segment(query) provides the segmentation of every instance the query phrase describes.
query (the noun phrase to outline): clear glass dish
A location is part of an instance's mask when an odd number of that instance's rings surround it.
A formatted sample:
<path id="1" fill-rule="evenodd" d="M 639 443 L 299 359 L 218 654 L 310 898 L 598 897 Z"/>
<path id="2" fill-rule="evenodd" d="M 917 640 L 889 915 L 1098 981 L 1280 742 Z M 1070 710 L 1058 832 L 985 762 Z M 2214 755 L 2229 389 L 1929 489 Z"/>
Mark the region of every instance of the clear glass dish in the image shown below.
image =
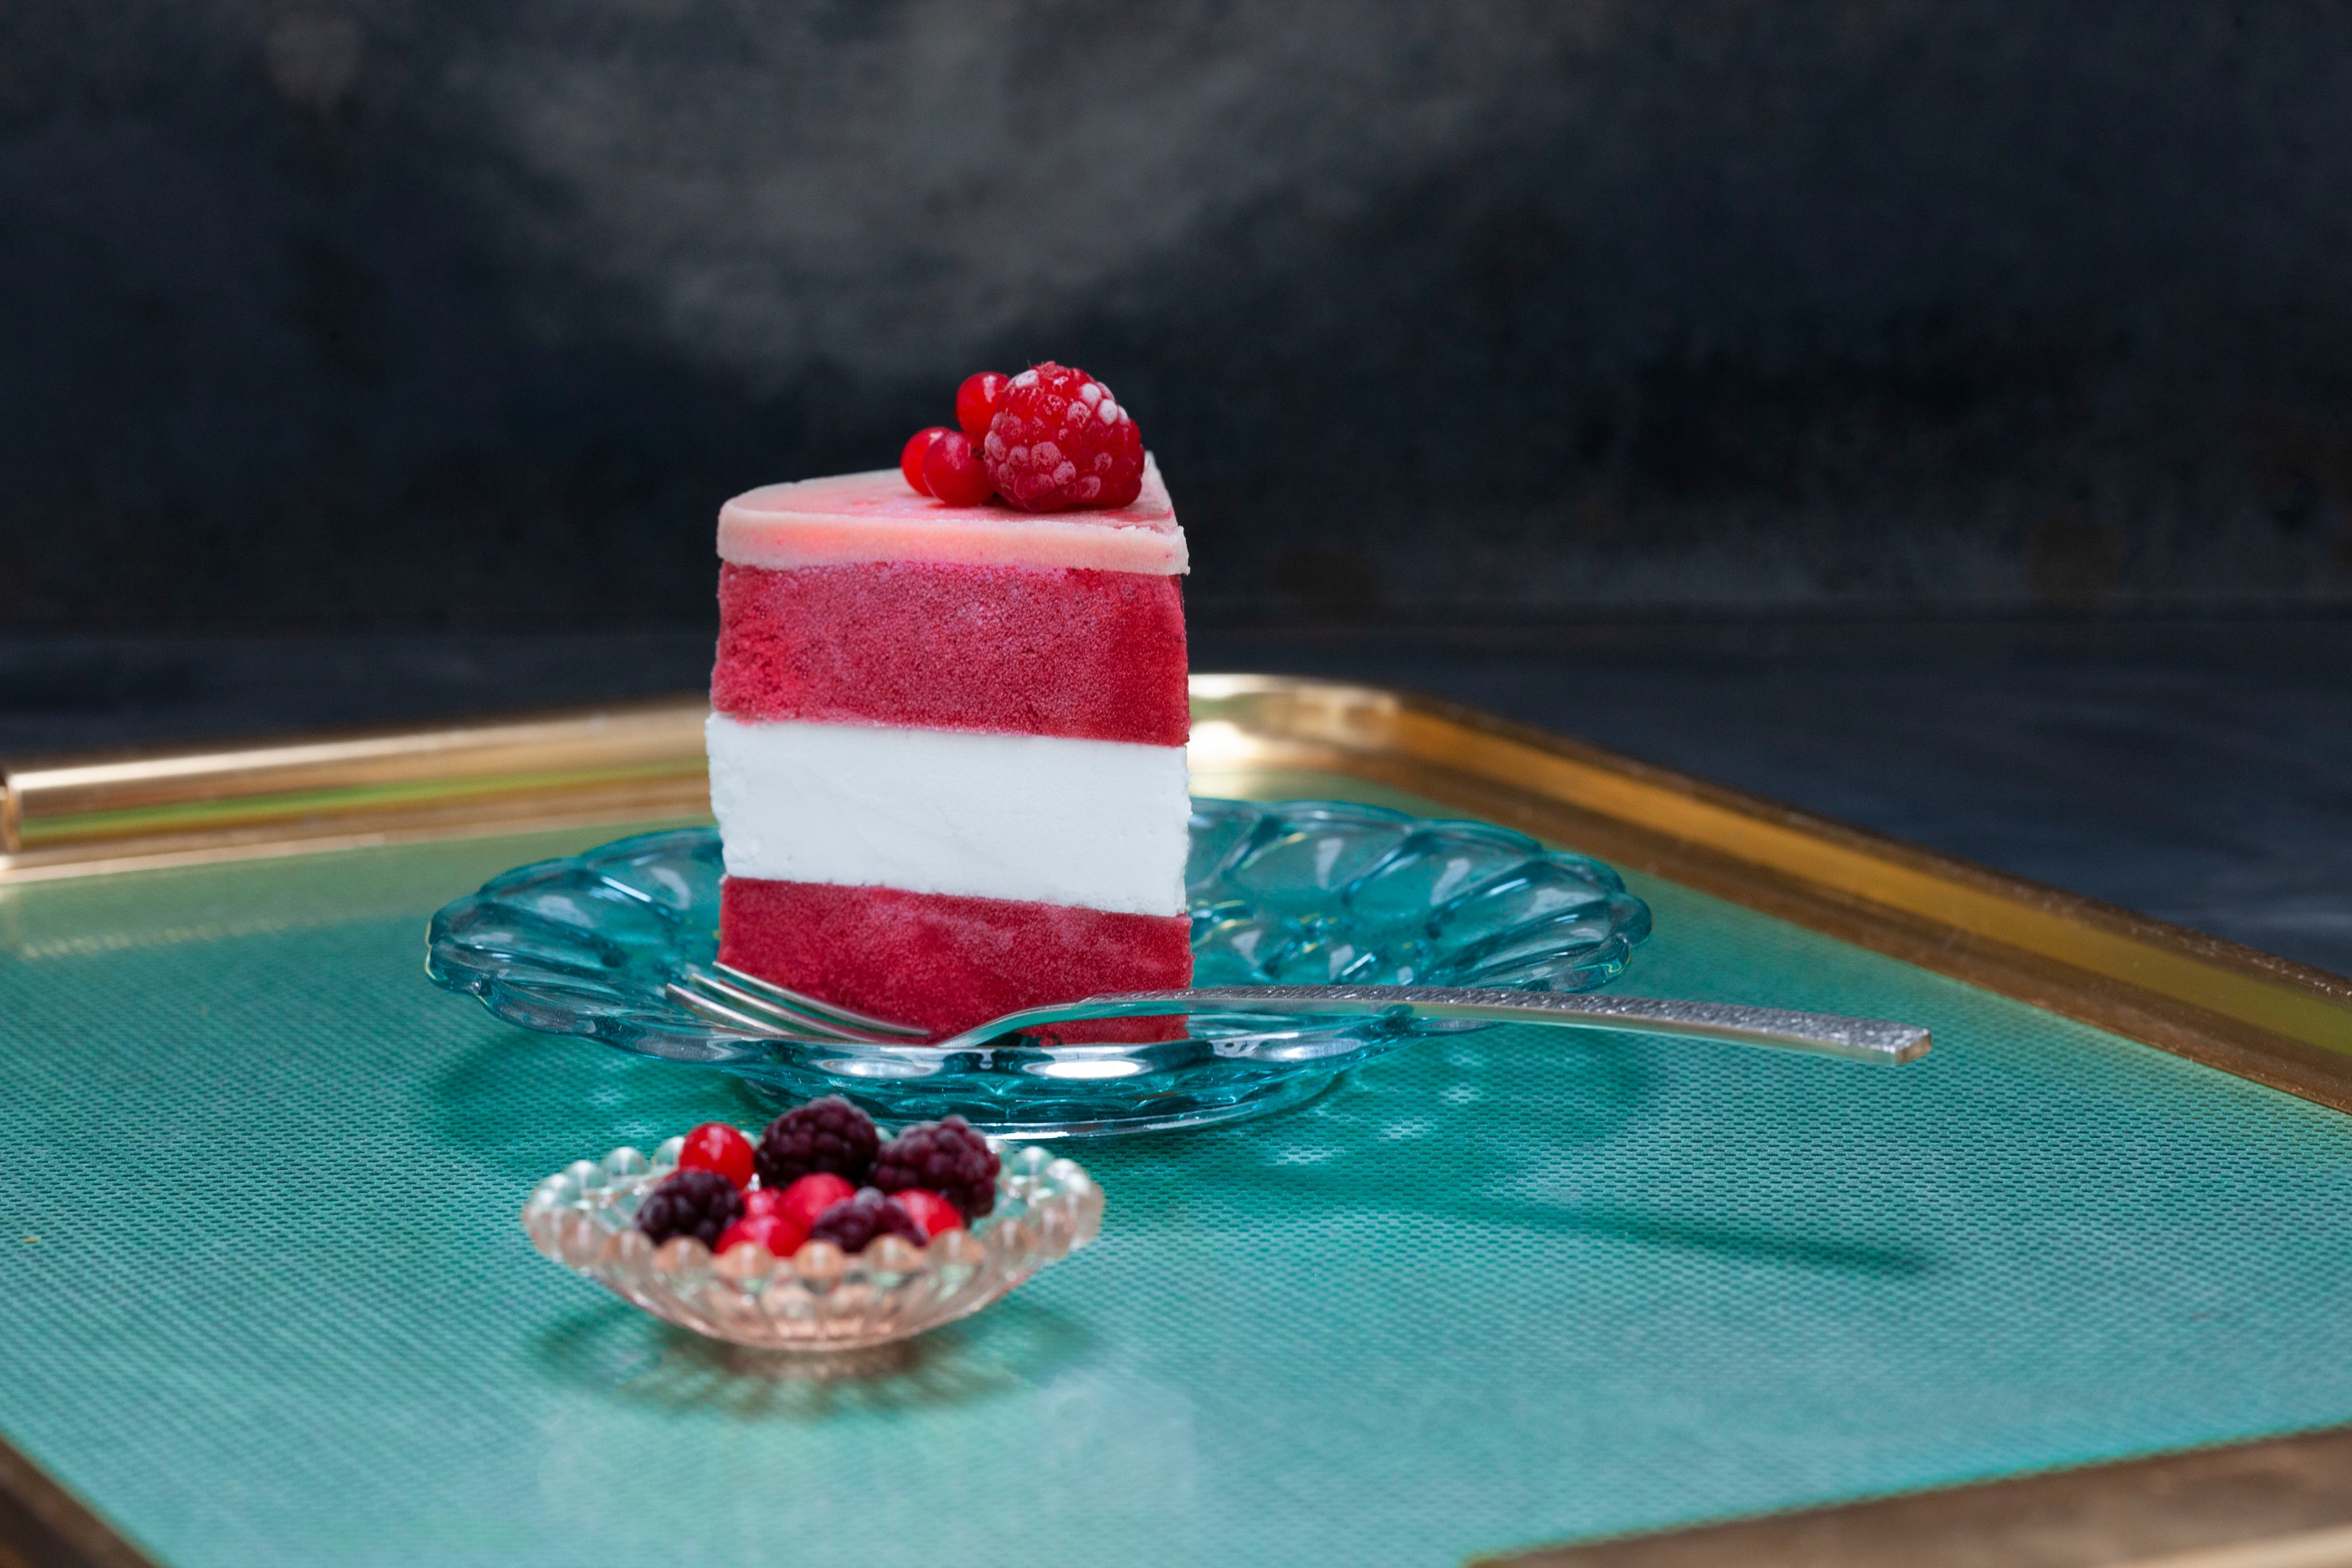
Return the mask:
<path id="1" fill-rule="evenodd" d="M 646 834 L 506 873 L 436 914 L 430 926 L 427 973 L 444 988 L 474 994 L 499 1017 L 533 1030 L 583 1036 L 662 1059 L 722 1067 L 789 1103 L 840 1092 L 882 1120 L 922 1121 L 957 1113 L 988 1133 L 1033 1138 L 1144 1131 L 1224 1121 L 1301 1103 L 1349 1067 L 1429 1035 L 1491 1025 L 1213 1014 L 1189 1018 L 1185 1039 L 1147 1044 L 1046 1046 L 1015 1036 L 980 1050 L 804 1044 L 733 1032 L 668 998 L 663 987 L 716 955 L 721 854 L 715 828 Z M 1648 909 L 1608 866 L 1486 823 L 1424 819 L 1351 802 L 1196 800 L 1187 878 L 1197 986 L 1409 984 L 1582 991 L 1616 978 L 1651 927 Z"/>
<path id="2" fill-rule="evenodd" d="M 1103 1192 L 1078 1165 L 1034 1147 L 1009 1155 L 1000 1172 L 996 1207 L 968 1229 L 950 1230 L 920 1248 L 887 1236 L 853 1257 L 826 1242 L 814 1240 L 785 1260 L 747 1244 L 717 1258 L 697 1239 L 681 1237 L 657 1246 L 634 1226 L 640 1200 L 676 1169 L 681 1141 L 673 1137 L 648 1157 L 635 1148 L 615 1149 L 601 1162 L 583 1160 L 541 1183 L 522 1209 L 522 1225 L 537 1249 L 667 1322 L 710 1337 L 763 1349 L 821 1353 L 870 1348 L 901 1340 L 977 1312 L 1099 1234 Z"/>

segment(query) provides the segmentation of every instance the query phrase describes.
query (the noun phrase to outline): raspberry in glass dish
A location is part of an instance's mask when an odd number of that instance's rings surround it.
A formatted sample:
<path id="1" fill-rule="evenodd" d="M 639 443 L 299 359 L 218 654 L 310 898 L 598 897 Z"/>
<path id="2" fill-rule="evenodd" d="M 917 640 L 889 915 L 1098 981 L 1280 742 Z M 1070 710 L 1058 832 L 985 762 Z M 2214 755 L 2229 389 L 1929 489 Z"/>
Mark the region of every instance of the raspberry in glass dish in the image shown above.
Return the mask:
<path id="1" fill-rule="evenodd" d="M 1011 376 L 971 376 L 954 400 L 959 425 L 918 433 L 898 468 L 753 489 L 720 510 L 719 632 L 708 733 L 712 799 L 724 848 L 719 960 L 802 993 L 947 1035 L 1003 1013 L 1107 991 L 1184 987 L 1192 973 L 1182 873 L 1189 844 L 1187 653 L 1181 578 L 1189 568 L 1183 529 L 1132 417 L 1102 382 L 1051 362 Z M 1093 1040 L 1167 1039 L 1167 1020 L 1136 1019 L 1090 1026 Z"/>

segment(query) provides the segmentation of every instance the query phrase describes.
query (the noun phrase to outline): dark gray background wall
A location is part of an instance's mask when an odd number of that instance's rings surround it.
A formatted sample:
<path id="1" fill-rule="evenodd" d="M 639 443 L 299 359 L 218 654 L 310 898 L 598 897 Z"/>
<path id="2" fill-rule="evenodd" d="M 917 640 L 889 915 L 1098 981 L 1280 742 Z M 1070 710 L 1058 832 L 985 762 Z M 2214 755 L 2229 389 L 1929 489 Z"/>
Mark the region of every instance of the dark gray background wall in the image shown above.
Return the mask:
<path id="1" fill-rule="evenodd" d="M 971 368 L 1072 359 L 1110 381 L 1160 453 L 1194 538 L 1201 617 L 2317 608 L 2352 606 L 2352 5 L 2336 2 L 1875 3 L 1097 5 L 974 1 L 545 0 L 297 5 L 226 0 L 0 5 L 0 629 L 662 626 L 707 618 L 714 507 L 750 484 L 887 462 Z"/>

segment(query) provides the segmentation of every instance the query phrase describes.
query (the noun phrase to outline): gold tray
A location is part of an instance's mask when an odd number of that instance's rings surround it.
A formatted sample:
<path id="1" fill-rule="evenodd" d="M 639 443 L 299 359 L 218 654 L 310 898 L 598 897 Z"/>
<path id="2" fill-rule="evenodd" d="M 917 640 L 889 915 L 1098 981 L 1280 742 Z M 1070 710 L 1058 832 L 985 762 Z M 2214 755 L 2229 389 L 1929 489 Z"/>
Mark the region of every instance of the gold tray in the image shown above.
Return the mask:
<path id="1" fill-rule="evenodd" d="M 1273 676 L 1208 674 L 1192 678 L 1194 791 L 1260 799 L 1324 792 L 1335 774 L 1509 824 L 2331 1106 L 2352 1111 L 2352 981 L 1451 704 L 1374 688 Z M 26 763 L 0 772 L 0 903 L 11 884 L 184 864 L 551 828 L 708 817 L 701 731 L 706 706 L 699 696 L 520 717 Z M 1536 1553 L 1512 1561 L 1567 1564 L 1958 1563 L 2166 1563 L 2171 1568 L 2247 1568 L 2352 1561 L 2352 1435 L 2322 1434 Z M 16 1562 L 136 1563 L 139 1554 L 24 1460 L 0 1445 L 0 1568 Z"/>

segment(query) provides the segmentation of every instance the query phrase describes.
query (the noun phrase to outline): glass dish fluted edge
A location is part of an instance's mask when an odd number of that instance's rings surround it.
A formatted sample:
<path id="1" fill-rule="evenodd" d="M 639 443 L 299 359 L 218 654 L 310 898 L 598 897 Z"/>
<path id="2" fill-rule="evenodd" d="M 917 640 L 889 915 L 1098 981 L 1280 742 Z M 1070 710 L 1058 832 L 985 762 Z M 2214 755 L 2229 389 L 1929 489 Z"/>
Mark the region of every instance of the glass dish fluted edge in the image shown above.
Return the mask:
<path id="1" fill-rule="evenodd" d="M 996 1207 L 966 1229 L 949 1230 L 920 1248 L 887 1236 L 853 1256 L 824 1241 L 810 1241 L 787 1259 L 746 1243 L 716 1257 L 700 1241 L 681 1236 L 657 1246 L 634 1225 L 639 1201 L 675 1170 L 682 1139 L 672 1138 L 648 1156 L 635 1148 L 615 1149 L 600 1162 L 582 1160 L 541 1182 L 522 1208 L 522 1225 L 537 1250 L 665 1321 L 706 1336 L 755 1348 L 808 1353 L 865 1349 L 902 1340 L 975 1312 L 1004 1296 L 1045 1266 L 1096 1239 L 1105 1209 L 1102 1189 L 1076 1163 L 1034 1147 L 1006 1154 L 999 1176 Z"/>
<path id="2" fill-rule="evenodd" d="M 881 1119 L 913 1121 L 960 1113 L 983 1131 L 1025 1139 L 1199 1125 L 1301 1103 L 1349 1067 L 1427 1035 L 1488 1025 L 1210 1015 L 1191 1019 L 1185 1039 L 1134 1046 L 1048 1046 L 1020 1039 L 984 1051 L 802 1044 L 737 1031 L 697 1015 L 664 994 L 668 982 L 715 956 L 722 858 L 714 828 L 651 833 L 508 872 L 433 917 L 426 969 L 441 987 L 475 995 L 499 1018 L 534 1030 L 583 1036 L 669 1061 L 718 1065 L 786 1103 L 841 1092 Z M 1423 819 L 1376 807 L 1316 800 L 1261 803 L 1196 800 L 1186 877 L 1197 985 L 1413 984 L 1582 991 L 1616 978 L 1651 927 L 1648 909 L 1608 866 L 1487 823 Z"/>

